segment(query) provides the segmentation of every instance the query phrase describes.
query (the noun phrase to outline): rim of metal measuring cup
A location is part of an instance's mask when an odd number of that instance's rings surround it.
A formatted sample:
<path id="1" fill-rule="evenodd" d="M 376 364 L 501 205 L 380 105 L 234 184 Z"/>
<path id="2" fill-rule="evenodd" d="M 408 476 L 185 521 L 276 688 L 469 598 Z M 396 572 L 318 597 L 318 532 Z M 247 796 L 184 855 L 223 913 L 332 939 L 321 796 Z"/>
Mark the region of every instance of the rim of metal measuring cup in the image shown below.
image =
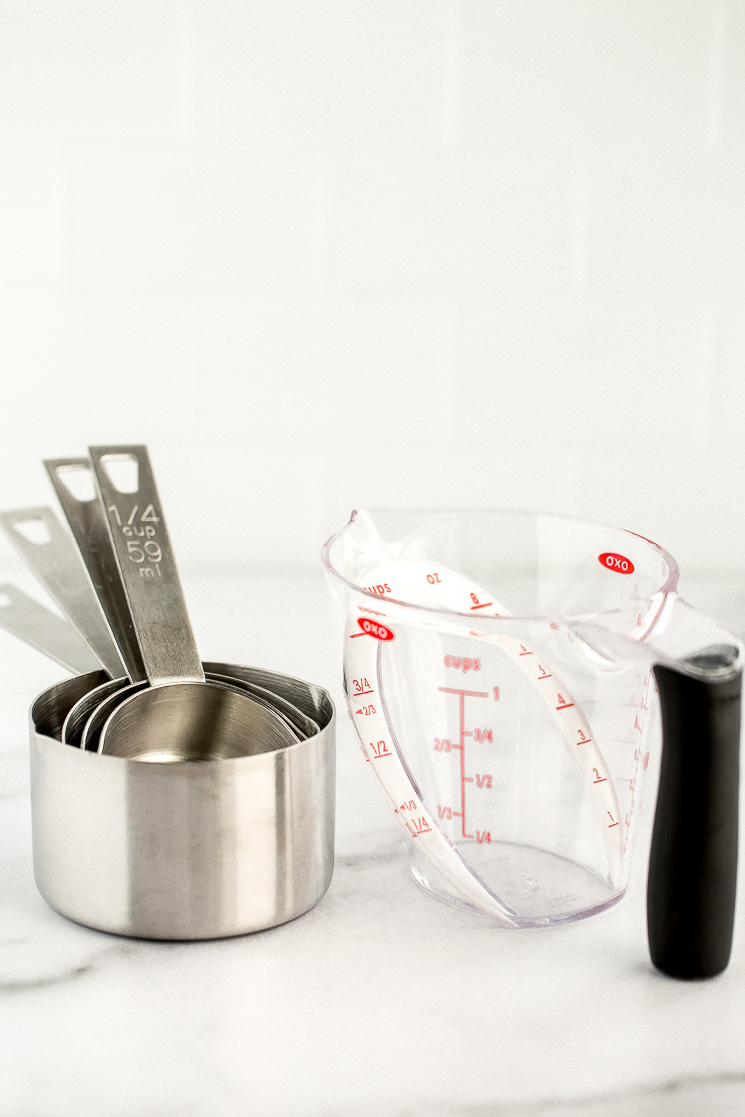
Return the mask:
<path id="1" fill-rule="evenodd" d="M 274 690 L 318 725 L 319 731 L 323 731 L 335 717 L 335 707 L 328 691 L 320 685 L 292 676 L 267 669 L 215 661 L 204 661 L 205 671 L 254 680 L 261 680 L 261 685 Z M 31 717 L 37 732 L 61 742 L 62 725 L 71 708 L 80 697 L 94 689 L 101 681 L 104 672 L 99 670 L 75 675 L 41 691 L 31 703 Z"/>
<path id="2" fill-rule="evenodd" d="M 255 692 L 260 689 L 224 674 L 205 672 L 207 682 L 249 695 L 253 702 L 267 711 L 281 722 L 296 740 L 303 740 L 318 731 L 318 726 L 299 711 L 275 696 L 271 701 Z M 113 691 L 108 697 L 98 702 L 92 712 L 87 716 L 77 743 L 68 737 L 64 740 L 69 744 L 78 743 L 80 748 L 97 752 L 101 751 L 101 733 L 107 720 L 124 700 L 117 691 Z M 140 683 L 126 688 L 129 695 L 135 694 L 148 684 Z"/>

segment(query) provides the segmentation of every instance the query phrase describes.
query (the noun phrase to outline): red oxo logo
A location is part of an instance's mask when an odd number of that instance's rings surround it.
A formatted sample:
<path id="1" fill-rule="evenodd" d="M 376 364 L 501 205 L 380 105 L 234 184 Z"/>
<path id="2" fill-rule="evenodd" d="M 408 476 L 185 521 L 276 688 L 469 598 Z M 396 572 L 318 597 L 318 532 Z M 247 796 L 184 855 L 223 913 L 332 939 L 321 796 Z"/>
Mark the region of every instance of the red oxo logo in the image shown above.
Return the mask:
<path id="1" fill-rule="evenodd" d="M 603 553 L 598 556 L 598 561 L 606 568 L 613 571 L 625 574 L 631 574 L 634 570 L 634 565 L 630 560 L 620 554 L 612 553 Z"/>
<path id="2" fill-rule="evenodd" d="M 379 640 L 386 641 L 393 640 L 396 636 L 388 627 L 381 623 L 365 617 L 356 619 L 359 626 L 363 632 Z"/>

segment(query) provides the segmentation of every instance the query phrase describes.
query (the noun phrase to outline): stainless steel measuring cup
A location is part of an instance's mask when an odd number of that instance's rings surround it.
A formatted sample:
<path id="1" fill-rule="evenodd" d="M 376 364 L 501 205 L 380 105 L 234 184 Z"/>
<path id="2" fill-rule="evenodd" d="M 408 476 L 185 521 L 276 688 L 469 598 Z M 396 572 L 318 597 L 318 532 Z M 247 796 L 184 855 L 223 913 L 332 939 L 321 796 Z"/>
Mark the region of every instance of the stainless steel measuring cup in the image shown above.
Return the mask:
<path id="1" fill-rule="evenodd" d="M 330 884 L 333 868 L 335 770 L 335 712 L 329 695 L 322 687 L 261 669 L 206 662 L 206 671 L 250 680 L 284 697 L 318 724 L 318 733 L 282 748 L 214 763 L 145 764 L 68 747 L 57 738 L 73 704 L 100 681 L 100 673 L 77 676 L 44 690 L 31 707 L 31 790 L 34 872 L 38 888 L 49 905 L 67 917 L 97 929 L 135 937 L 182 940 L 217 938 L 265 929 L 302 915 L 320 900 Z"/>
<path id="2" fill-rule="evenodd" d="M 225 680 L 207 680 L 196 649 L 149 459 L 145 448 L 129 446 L 91 449 L 91 462 L 113 552 L 110 565 L 117 564 L 148 684 L 143 687 L 137 662 L 129 666 L 133 683 L 124 687 L 112 685 L 86 695 L 70 713 L 66 728 L 66 739 L 80 735 L 80 744 L 129 758 L 164 761 L 229 758 L 264 749 L 279 749 L 298 738 L 292 723 L 280 711 L 248 696 L 245 686 Z M 107 470 L 107 462 L 125 460 L 137 464 L 135 489 L 126 493 L 116 488 Z M 98 568 L 106 569 L 105 541 L 98 548 Z"/>
<path id="3" fill-rule="evenodd" d="M 75 528 L 75 539 L 84 543 L 85 563 L 51 509 L 35 507 L 0 513 L 0 521 L 31 570 L 79 631 L 11 585 L 4 586 L 0 598 L 0 625 L 74 672 L 85 673 L 101 666 L 110 673 L 127 671 L 145 679 L 139 649 L 134 656 L 129 635 L 133 631 L 124 592 L 115 569 L 112 573 L 107 528 L 97 499 L 98 515 L 69 491 L 59 474 L 75 471 L 80 477 L 88 475 L 93 489 L 89 459 L 65 459 L 46 463 L 58 491 L 63 493 L 64 512 Z M 116 703 L 115 695 L 130 684 L 125 677 L 102 680 L 94 693 L 84 694 L 71 710 L 62 728 L 62 738 L 67 744 L 97 750 L 99 730 Z M 280 718 L 297 739 L 317 733 L 318 725 L 284 698 L 250 680 L 233 678 L 229 664 L 226 673 L 206 672 L 206 679 L 243 692 Z M 128 667 L 124 666 L 86 569 L 89 565 L 98 587 L 104 585 L 115 632 L 120 633 Z"/>

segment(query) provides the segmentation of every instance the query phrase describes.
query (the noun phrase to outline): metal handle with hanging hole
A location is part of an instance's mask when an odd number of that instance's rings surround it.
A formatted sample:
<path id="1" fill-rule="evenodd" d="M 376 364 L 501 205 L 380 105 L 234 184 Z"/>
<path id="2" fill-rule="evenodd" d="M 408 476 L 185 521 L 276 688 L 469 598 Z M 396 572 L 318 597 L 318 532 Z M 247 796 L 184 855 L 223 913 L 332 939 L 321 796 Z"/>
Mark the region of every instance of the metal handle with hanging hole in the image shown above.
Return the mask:
<path id="1" fill-rule="evenodd" d="M 73 540 L 51 509 L 45 506 L 1 512 L 0 523 L 25 561 L 55 602 L 95 652 L 107 673 L 113 678 L 124 677 L 127 672 L 93 587 Z"/>
<path id="2" fill-rule="evenodd" d="M 48 459 L 44 463 L 90 579 L 117 645 L 128 676 L 133 682 L 144 681 L 147 677 L 129 609 L 128 603 L 117 565 L 111 553 L 111 546 L 105 514 L 97 495 L 90 460 L 85 457 Z M 90 497 L 83 499 L 74 493 L 68 483 L 73 477 L 89 481 Z"/>
<path id="3" fill-rule="evenodd" d="M 149 682 L 154 686 L 177 682 L 205 682 L 205 677 L 191 626 L 162 508 L 147 450 L 143 445 L 90 447 L 89 453 L 98 491 L 104 510 L 110 537 L 118 564 Z M 118 462 L 136 467 L 136 475 L 124 490 L 113 481 L 112 472 Z"/>

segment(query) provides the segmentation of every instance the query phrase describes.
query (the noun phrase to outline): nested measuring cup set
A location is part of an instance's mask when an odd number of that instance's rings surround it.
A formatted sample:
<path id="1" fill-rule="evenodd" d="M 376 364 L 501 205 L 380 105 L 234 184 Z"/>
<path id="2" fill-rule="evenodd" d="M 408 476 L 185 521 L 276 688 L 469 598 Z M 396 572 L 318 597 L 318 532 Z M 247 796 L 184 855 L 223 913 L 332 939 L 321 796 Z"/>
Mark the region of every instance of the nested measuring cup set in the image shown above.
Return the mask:
<path id="1" fill-rule="evenodd" d="M 196 646 L 148 453 L 144 446 L 92 447 L 87 457 L 52 460 L 45 463 L 70 529 L 69 533 L 50 508 L 28 508 L 0 514 L 0 523 L 67 619 L 44 608 L 11 584 L 0 586 L 0 625 L 43 651 L 76 674 L 40 694 L 31 707 L 31 782 L 34 871 L 39 891 L 55 910 L 90 927 L 132 936 L 167 939 L 204 939 L 260 930 L 299 916 L 315 905 L 328 888 L 334 866 L 334 706 L 324 688 L 268 670 L 220 662 L 202 663 Z"/>

